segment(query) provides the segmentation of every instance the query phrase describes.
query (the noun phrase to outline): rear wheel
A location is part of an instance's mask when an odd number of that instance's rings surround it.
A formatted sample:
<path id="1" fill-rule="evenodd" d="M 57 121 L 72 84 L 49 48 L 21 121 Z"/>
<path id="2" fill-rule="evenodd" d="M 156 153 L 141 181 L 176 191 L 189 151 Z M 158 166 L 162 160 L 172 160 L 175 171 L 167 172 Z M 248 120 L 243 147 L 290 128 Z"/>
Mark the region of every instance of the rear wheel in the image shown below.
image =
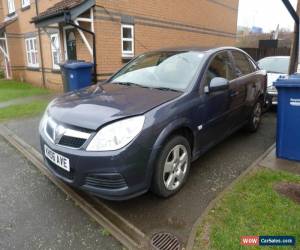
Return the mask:
<path id="1" fill-rule="evenodd" d="M 250 132 L 256 132 L 258 129 L 260 125 L 262 117 L 263 110 L 263 106 L 261 101 L 258 101 L 254 106 L 250 119 L 247 125 L 246 124 L 246 129 Z"/>
<path id="2" fill-rule="evenodd" d="M 179 191 L 186 181 L 188 176 L 191 162 L 191 151 L 190 146 L 188 141 L 185 137 L 181 136 L 175 136 L 168 141 L 163 148 L 158 159 L 155 169 L 153 177 L 152 187 L 152 191 L 157 195 L 163 197 L 168 197 L 174 194 Z"/>

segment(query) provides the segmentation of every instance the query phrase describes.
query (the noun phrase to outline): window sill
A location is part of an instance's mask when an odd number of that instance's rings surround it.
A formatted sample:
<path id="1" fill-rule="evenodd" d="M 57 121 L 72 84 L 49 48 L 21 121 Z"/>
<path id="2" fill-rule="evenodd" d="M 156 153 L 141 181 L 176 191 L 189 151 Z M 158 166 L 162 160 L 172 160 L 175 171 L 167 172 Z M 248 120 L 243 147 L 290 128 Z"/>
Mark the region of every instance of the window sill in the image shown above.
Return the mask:
<path id="1" fill-rule="evenodd" d="M 134 55 L 122 55 L 122 61 L 124 62 L 128 62 L 134 58 Z"/>
<path id="2" fill-rule="evenodd" d="M 62 73 L 61 72 L 61 70 L 59 69 L 53 69 L 52 68 L 51 73 L 58 74 Z"/>
<path id="3" fill-rule="evenodd" d="M 16 15 L 16 11 L 12 12 L 7 14 L 9 15 L 6 16 L 11 17 L 12 17 Z"/>
<path id="4" fill-rule="evenodd" d="M 31 5 L 28 5 L 23 7 L 22 6 L 21 11 L 25 11 L 29 9 L 30 9 Z"/>
<path id="5" fill-rule="evenodd" d="M 33 71 L 40 71 L 40 70 L 39 66 L 34 67 L 36 66 L 28 66 L 27 65 L 26 70 Z"/>

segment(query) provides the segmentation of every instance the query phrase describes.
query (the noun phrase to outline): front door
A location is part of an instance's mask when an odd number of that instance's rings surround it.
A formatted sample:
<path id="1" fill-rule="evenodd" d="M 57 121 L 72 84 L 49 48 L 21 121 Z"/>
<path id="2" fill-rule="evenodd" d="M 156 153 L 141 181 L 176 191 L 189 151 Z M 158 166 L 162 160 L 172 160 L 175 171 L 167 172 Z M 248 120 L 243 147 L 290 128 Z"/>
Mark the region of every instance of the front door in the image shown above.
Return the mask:
<path id="1" fill-rule="evenodd" d="M 213 145 L 224 138 L 227 134 L 229 128 L 230 120 L 229 122 L 230 110 L 230 89 L 225 90 L 221 90 L 216 92 L 209 92 L 203 94 L 203 107 L 199 111 L 199 116 L 203 116 L 203 123 L 199 129 L 198 139 L 200 151 L 205 151 Z M 201 83 L 203 88 L 209 88 L 209 85 L 212 79 L 216 77 L 221 77 L 227 79 L 231 84 L 231 81 L 234 77 L 233 67 L 231 59 L 227 51 L 216 54 L 209 64 L 203 79 Z"/>
<path id="2" fill-rule="evenodd" d="M 75 29 L 66 29 L 65 31 L 66 47 L 66 51 L 67 59 L 70 60 L 77 60 L 77 56 L 76 43 Z"/>

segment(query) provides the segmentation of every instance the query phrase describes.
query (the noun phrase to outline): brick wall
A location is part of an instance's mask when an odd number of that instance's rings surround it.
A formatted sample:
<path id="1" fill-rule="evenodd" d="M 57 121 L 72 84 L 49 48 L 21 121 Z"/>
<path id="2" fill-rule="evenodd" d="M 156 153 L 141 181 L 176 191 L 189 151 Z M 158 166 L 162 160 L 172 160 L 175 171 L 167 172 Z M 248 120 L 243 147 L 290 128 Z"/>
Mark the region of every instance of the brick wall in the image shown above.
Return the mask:
<path id="1" fill-rule="evenodd" d="M 184 1 L 178 0 L 150 1 L 137 0 L 135 1 L 122 0 L 118 1 L 109 1 L 97 0 L 95 11 L 95 28 L 97 36 L 97 50 L 98 72 L 101 79 L 105 79 L 110 74 L 123 65 L 121 49 L 121 25 L 123 16 L 129 16 L 134 20 L 135 46 L 135 55 L 136 55 L 148 50 L 153 50 L 166 47 L 189 46 L 201 47 L 234 45 L 237 26 L 238 0 L 229 0 L 225 1 L 211 0 L 188 0 Z"/>
<path id="2" fill-rule="evenodd" d="M 213 46 L 234 45 L 237 26 L 237 16 L 238 0 L 228 0 L 224 1 L 216 0 L 166 0 L 162 1 L 154 0 L 150 1 L 140 0 L 96 0 L 96 5 L 94 9 L 97 57 L 99 79 L 105 79 L 124 64 L 121 51 L 121 23 L 125 16 L 134 21 L 134 29 L 135 55 L 146 51 L 165 47 L 188 46 Z M 36 27 L 30 23 L 31 18 L 36 16 L 36 10 L 35 1 L 31 1 L 30 8 L 25 10 L 21 9 L 21 0 L 15 0 L 16 11 L 18 15 L 18 20 L 6 27 L 13 73 L 13 77 L 22 80 L 41 86 L 43 82 L 41 52 L 38 44 L 40 68 L 33 70 L 28 68 L 25 52 L 25 38 L 29 36 L 38 36 Z M 51 43 L 48 36 L 42 31 L 41 36 L 42 51 L 43 57 L 45 86 L 52 89 L 61 90 L 62 86 L 60 73 L 52 69 Z M 91 62 L 91 56 L 78 32 L 75 32 L 77 43 L 77 58 Z M 39 0 L 39 12 L 45 11 L 60 0 Z M 58 34 L 60 34 L 62 54 L 64 57 L 64 47 L 62 26 Z M 7 16 L 7 0 L 2 0 L 3 16 Z M 91 44 L 91 37 L 87 36 Z M 1 16 L 1 3 L 0 5 L 0 18 Z"/>

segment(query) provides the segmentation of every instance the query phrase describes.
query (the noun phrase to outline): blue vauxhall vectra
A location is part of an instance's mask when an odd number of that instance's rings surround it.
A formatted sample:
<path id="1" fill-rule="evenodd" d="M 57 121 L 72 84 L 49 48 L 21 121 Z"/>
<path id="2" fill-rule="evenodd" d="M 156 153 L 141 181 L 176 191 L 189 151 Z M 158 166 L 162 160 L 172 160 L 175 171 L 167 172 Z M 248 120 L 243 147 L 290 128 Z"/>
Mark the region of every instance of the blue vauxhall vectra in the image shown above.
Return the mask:
<path id="1" fill-rule="evenodd" d="M 172 49 L 149 52 L 136 57 L 104 83 L 95 85 L 81 90 L 65 94 L 50 103 L 41 121 L 39 130 L 42 150 L 47 167 L 56 176 L 71 185 L 103 198 L 114 200 L 125 200 L 142 194 L 150 190 L 160 197 L 168 197 L 179 191 L 187 180 L 191 163 L 212 147 L 239 129 L 243 127 L 254 133 L 259 127 L 266 93 L 266 72 L 259 69 L 253 60 L 244 51 L 231 47 L 209 49 Z"/>

